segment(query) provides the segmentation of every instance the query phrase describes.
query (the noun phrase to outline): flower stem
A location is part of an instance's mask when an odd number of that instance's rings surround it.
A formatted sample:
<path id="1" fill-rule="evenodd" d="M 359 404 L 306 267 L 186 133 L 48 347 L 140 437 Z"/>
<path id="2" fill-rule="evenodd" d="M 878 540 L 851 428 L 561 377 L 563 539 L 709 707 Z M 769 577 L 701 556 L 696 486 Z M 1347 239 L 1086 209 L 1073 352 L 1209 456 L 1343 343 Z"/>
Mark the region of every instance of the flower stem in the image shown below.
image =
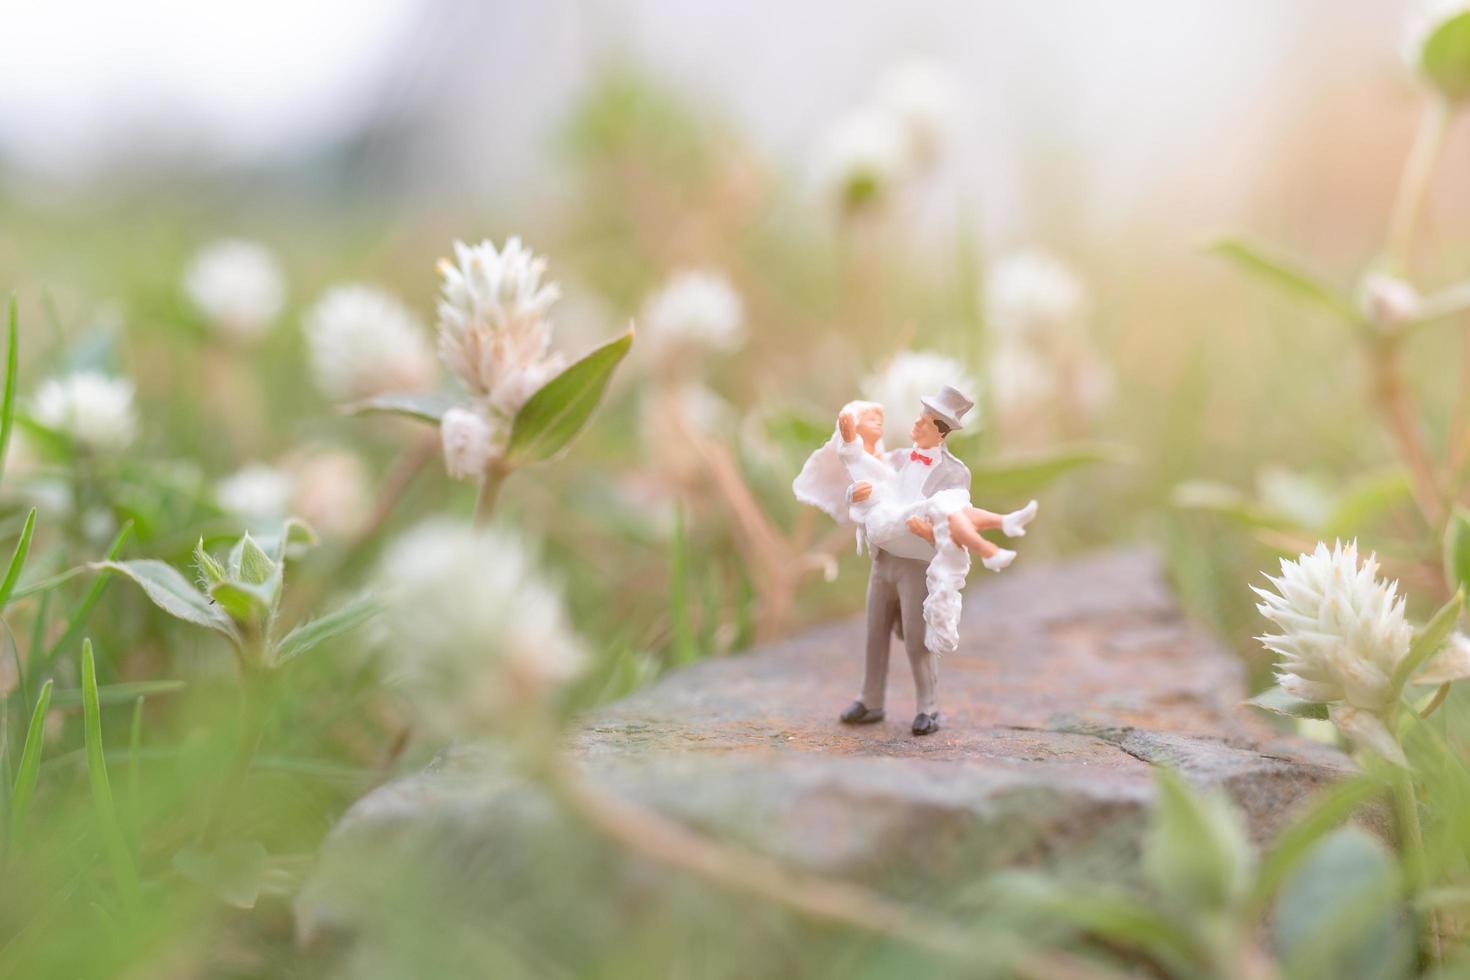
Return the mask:
<path id="1" fill-rule="evenodd" d="M 502 487 L 513 468 L 498 460 L 490 463 L 481 482 L 474 515 L 474 524 L 477 528 L 486 526 L 491 518 Z"/>
<path id="2" fill-rule="evenodd" d="M 1440 156 L 1451 113 L 1449 105 L 1443 97 L 1435 96 L 1425 107 L 1402 173 L 1389 224 L 1387 254 L 1390 272 L 1397 276 L 1404 276 L 1408 269 L 1414 234 L 1435 166 Z"/>
<path id="3" fill-rule="evenodd" d="M 1420 893 L 1427 885 L 1427 864 L 1418 802 L 1410 775 L 1396 766 L 1391 779 L 1400 844 L 1403 851 L 1408 888 L 1411 895 Z M 1430 911 L 1425 913 L 1421 928 L 1428 933 L 1431 959 L 1436 962 L 1442 959 L 1442 948 L 1438 917 Z"/>
<path id="4" fill-rule="evenodd" d="M 213 795 L 201 834 L 201 842 L 208 847 L 217 842 L 225 814 L 231 802 L 236 799 L 241 784 L 250 770 L 263 734 L 266 716 L 265 687 L 268 676 L 258 667 L 246 667 L 242 674 L 239 736 L 234 751 Z"/>
<path id="5" fill-rule="evenodd" d="M 567 809 L 611 841 L 645 858 L 691 873 L 730 890 L 750 894 L 814 920 L 859 930 L 965 963 L 986 953 L 978 937 L 933 915 L 923 915 L 862 886 L 787 867 L 763 855 L 725 845 L 635 802 L 610 794 L 583 778 L 572 766 L 560 759 L 547 759 L 541 774 L 550 790 Z M 1112 980 L 1120 974 L 1062 952 L 1029 955 L 1009 965 L 1012 975 L 1030 980 L 1067 978 L 1071 980 Z"/>
<path id="6" fill-rule="evenodd" d="M 1404 381 L 1401 349 L 1396 339 L 1387 339 L 1377 346 L 1373 360 L 1379 405 L 1395 441 L 1399 453 L 1409 470 L 1415 501 L 1424 518 L 1432 529 L 1439 530 L 1444 518 L 1444 504 L 1432 464 L 1421 434 L 1411 396 Z"/>

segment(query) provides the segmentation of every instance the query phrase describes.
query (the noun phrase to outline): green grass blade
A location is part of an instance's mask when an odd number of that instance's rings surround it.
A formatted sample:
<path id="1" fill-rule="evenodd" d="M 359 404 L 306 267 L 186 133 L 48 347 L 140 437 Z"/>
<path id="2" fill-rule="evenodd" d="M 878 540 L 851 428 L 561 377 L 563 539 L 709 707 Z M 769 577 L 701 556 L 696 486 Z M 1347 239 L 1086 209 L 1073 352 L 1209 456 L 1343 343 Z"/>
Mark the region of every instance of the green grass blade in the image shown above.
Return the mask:
<path id="1" fill-rule="evenodd" d="M 82 642 L 82 688 L 84 695 L 84 735 L 93 800 L 107 858 L 125 906 L 130 908 L 135 905 L 139 890 L 138 874 L 123 829 L 119 821 L 108 777 L 102 739 L 94 657 L 90 638 Z"/>
<path id="2" fill-rule="evenodd" d="M 0 609 L 4 608 L 9 602 L 29 553 L 37 514 L 36 508 L 32 507 L 28 515 L 4 578 L 0 582 Z"/>
<path id="3" fill-rule="evenodd" d="M 21 658 L 15 636 L 8 623 L 4 618 L 0 616 L 0 628 L 4 634 L 16 672 L 16 690 L 22 702 L 22 714 L 29 715 L 32 704 L 29 688 L 30 680 L 25 669 L 25 661 Z"/>
<path id="4" fill-rule="evenodd" d="M 48 679 L 42 687 L 29 723 L 20 763 L 12 795 L 10 830 L 10 839 L 13 845 L 19 838 L 37 782 L 44 738 L 44 725 L 52 694 L 53 682 Z"/>
<path id="5" fill-rule="evenodd" d="M 1362 318 L 1353 302 L 1341 292 L 1304 268 L 1293 259 L 1242 239 L 1227 237 L 1210 244 L 1207 251 L 1225 260 L 1286 296 L 1320 308 L 1354 327 L 1362 322 Z"/>
<path id="6" fill-rule="evenodd" d="M 138 698 L 174 693 L 185 688 L 187 682 L 177 679 L 160 679 L 147 681 L 126 682 L 99 686 L 96 692 L 100 705 L 129 703 Z M 63 689 L 55 692 L 53 700 L 55 708 L 84 706 L 86 693 L 83 689 Z"/>
<path id="7" fill-rule="evenodd" d="M 44 647 L 44 640 L 50 620 L 51 593 L 42 594 L 36 610 L 32 625 L 29 650 L 32 656 L 39 656 Z M 27 679 L 28 685 L 34 685 L 42 679 L 40 669 L 28 673 L 22 672 L 17 676 Z M 18 664 L 19 658 L 18 648 L 13 647 Z"/>
<path id="8" fill-rule="evenodd" d="M 135 698 L 130 733 L 127 778 L 127 809 L 130 838 L 135 848 L 141 848 L 141 824 L 140 759 L 142 739 L 143 714 L 145 699 L 142 695 Z"/>
<path id="9" fill-rule="evenodd" d="M 7 336 L 7 351 L 3 397 L 0 397 L 0 479 L 3 479 L 4 466 L 14 422 L 14 408 L 18 377 L 18 318 L 16 297 L 12 295 L 9 302 Z"/>

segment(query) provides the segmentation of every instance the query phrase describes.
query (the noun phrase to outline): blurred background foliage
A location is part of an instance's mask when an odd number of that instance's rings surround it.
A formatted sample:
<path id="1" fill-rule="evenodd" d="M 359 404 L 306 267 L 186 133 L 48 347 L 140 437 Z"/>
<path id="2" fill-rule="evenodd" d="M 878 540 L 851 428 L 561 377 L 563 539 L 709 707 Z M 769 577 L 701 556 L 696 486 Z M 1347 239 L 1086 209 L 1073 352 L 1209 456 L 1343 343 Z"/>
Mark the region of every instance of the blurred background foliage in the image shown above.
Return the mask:
<path id="1" fill-rule="evenodd" d="M 1082 53 L 1093 14 L 1043 40 L 1047 9 L 1025 18 L 927 7 L 929 48 L 963 62 L 944 29 L 962 34 L 990 16 L 1048 52 L 1033 72 L 963 75 L 969 132 L 930 172 L 833 202 L 805 159 L 814 135 L 883 65 L 861 41 L 884 33 L 890 14 L 863 13 L 826 70 L 820 37 L 807 26 L 800 59 L 777 47 L 772 85 L 754 105 L 739 86 L 687 85 L 689 62 L 718 48 L 721 12 L 667 65 L 642 52 L 676 44 L 693 13 L 641 3 L 624 43 L 559 46 L 523 84 L 561 93 L 559 101 L 518 90 L 492 70 L 444 68 L 504 53 L 517 72 L 568 5 L 538 16 L 501 4 L 489 13 L 409 14 L 392 76 L 349 130 L 296 153 L 221 159 L 120 127 L 100 160 L 62 167 L 19 140 L 0 166 L 0 283 L 18 296 L 20 421 L 1 485 L 0 541 L 15 541 L 34 505 L 37 528 L 0 637 L 2 783 L 12 788 L 42 684 L 53 684 L 31 816 L 10 829 L 0 899 L 0 975 L 311 976 L 316 966 L 294 943 L 289 901 L 323 836 L 353 798 L 432 755 L 359 641 L 338 638 L 279 672 L 248 786 L 227 804 L 228 847 L 197 851 L 199 808 L 240 738 L 239 682 L 226 644 L 160 613 L 123 582 L 76 569 L 109 553 L 164 560 L 190 577 L 198 540 L 218 554 L 259 521 L 222 504 L 219 483 L 245 466 L 342 449 L 361 461 L 360 496 L 371 503 L 397 472 L 407 480 L 380 524 L 334 529 L 290 567 L 280 613 L 291 624 L 340 605 L 367 584 L 384 544 L 428 514 L 471 515 L 476 491 L 413 455 L 424 431 L 404 419 L 351 417 L 317 391 L 301 322 L 318 297 L 342 281 L 376 283 L 432 324 L 440 259 L 456 240 L 525 238 L 562 285 L 554 343 L 573 357 L 621 332 L 671 274 L 689 265 L 720 270 L 743 302 L 744 344 L 683 367 L 676 385 L 639 342 L 571 452 L 508 480 L 497 516 L 536 541 L 596 659 L 566 707 L 581 709 L 632 691 L 671 667 L 858 610 L 866 563 L 791 500 L 790 480 L 843 403 L 904 350 L 941 351 L 980 382 L 980 425 L 953 446 L 977 474 L 977 503 L 1001 511 L 1040 494 L 1043 514 L 1024 543 L 1026 564 L 1112 544 L 1160 548 L 1187 606 L 1266 679 L 1250 583 L 1278 557 L 1339 535 L 1371 541 L 1424 617 L 1444 598 L 1440 543 L 1421 526 L 1370 394 L 1374 380 L 1340 321 L 1239 280 L 1205 248 L 1225 226 L 1285 242 L 1351 300 L 1381 238 L 1419 95 L 1380 38 L 1403 18 L 1399 5 L 1314 3 L 1281 13 L 1274 4 L 1206 4 L 1191 16 L 1155 3 L 1107 20 L 1095 51 Z M 1060 254 L 1089 297 L 1080 324 L 1108 392 L 1083 409 L 1058 396 L 1016 419 L 989 307 L 992 268 L 1023 245 Z M 193 256 L 220 236 L 265 242 L 285 272 L 285 303 L 259 342 L 240 345 L 214 331 L 182 287 Z M 123 453 L 93 454 L 52 438 L 32 409 L 43 380 L 88 368 L 134 382 L 139 436 Z M 696 427 L 729 455 L 742 487 L 783 542 L 774 563 L 829 555 L 791 580 L 784 616 L 771 619 L 768 565 L 708 470 L 678 465 L 696 451 L 648 417 L 688 411 L 681 385 L 710 395 Z M 1426 287 L 1452 282 L 1466 264 L 1465 134 L 1452 127 L 1415 263 Z M 1404 352 L 1430 446 L 1452 442 L 1465 411 L 1457 330 L 1416 334 Z M 84 735 L 82 637 L 95 651 L 100 725 L 121 834 L 145 877 L 140 900 L 106 870 Z M 1200 67 L 1197 92 L 1173 57 L 1104 91 L 1119 104 L 1098 117 L 1066 97 L 1119 56 L 1207 35 L 1227 24 L 1225 52 L 1255 58 Z M 752 960 L 748 949 L 668 950 L 599 965 L 598 974 L 636 976 L 669 961 L 712 976 L 722 955 L 759 973 L 802 960 L 842 964 L 843 952 L 816 945 Z M 486 936 L 482 960 L 495 975 L 543 975 L 524 931 L 577 896 L 570 883 Z M 1191 115 L 1159 95 L 1169 85 L 1206 106 L 1169 150 L 1170 126 Z M 614 4 L 587 14 L 585 35 L 618 37 Z M 606 856 L 564 854 L 574 883 Z M 47 125 L 36 111 L 12 113 L 4 132 Z M 575 56 L 578 84 L 550 83 L 548 72 Z M 760 50 L 745 28 L 741 64 L 758 74 Z M 899 953 L 866 963 L 875 976 L 907 962 Z M 495 95 L 511 116 L 540 122 L 496 127 Z M 822 104 L 799 98 L 804 65 Z M 421 937 L 403 936 L 403 976 Z M 1008 140 L 1008 164 L 985 150 Z"/>

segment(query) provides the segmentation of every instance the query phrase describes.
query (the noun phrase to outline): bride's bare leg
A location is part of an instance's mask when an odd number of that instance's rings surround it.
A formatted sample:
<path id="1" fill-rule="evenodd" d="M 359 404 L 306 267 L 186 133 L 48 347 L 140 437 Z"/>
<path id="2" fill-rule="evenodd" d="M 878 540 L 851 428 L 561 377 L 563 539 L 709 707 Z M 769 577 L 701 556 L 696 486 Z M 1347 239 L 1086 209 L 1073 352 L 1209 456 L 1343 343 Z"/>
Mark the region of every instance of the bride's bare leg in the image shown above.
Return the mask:
<path id="1" fill-rule="evenodd" d="M 949 517 L 948 521 L 952 540 L 984 558 L 990 557 L 1000 550 L 998 546 L 981 536 L 976 525 L 972 524 L 968 511 L 957 511 Z M 996 517 L 997 524 L 983 526 L 999 527 L 999 515 L 990 515 Z"/>
<path id="2" fill-rule="evenodd" d="M 970 506 L 966 511 L 972 524 L 976 530 L 997 529 L 1002 528 L 1003 515 Z"/>

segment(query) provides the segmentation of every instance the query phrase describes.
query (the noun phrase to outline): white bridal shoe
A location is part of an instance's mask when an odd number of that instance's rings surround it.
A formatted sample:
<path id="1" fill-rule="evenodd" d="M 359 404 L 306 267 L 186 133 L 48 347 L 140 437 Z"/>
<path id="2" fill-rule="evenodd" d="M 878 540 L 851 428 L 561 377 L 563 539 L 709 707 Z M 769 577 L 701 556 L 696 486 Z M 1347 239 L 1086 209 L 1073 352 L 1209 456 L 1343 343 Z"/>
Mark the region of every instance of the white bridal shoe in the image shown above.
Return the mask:
<path id="1" fill-rule="evenodd" d="M 1009 566 L 1018 554 L 1013 550 L 999 549 L 996 553 L 982 560 L 982 564 L 988 569 L 995 572 L 999 572 Z"/>
<path id="2" fill-rule="evenodd" d="M 1039 504 L 1033 499 L 1024 507 L 1003 515 L 1001 529 L 1006 536 L 1014 538 L 1026 535 L 1025 528 L 1037 514 Z"/>

